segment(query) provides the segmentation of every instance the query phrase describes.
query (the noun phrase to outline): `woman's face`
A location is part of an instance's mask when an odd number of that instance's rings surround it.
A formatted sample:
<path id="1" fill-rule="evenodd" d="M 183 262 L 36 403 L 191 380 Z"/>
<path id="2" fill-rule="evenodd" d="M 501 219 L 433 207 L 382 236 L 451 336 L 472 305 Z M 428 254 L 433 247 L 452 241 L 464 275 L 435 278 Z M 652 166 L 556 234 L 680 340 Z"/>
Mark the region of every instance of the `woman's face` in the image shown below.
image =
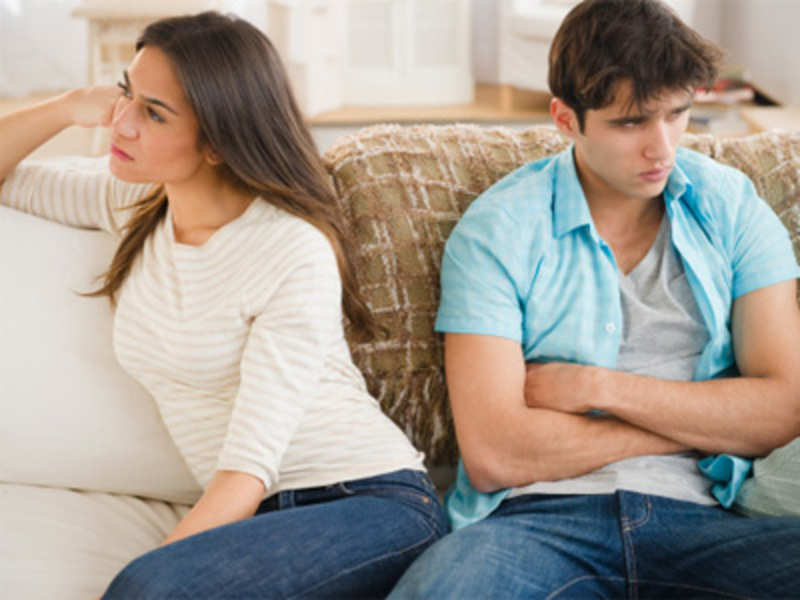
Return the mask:
<path id="1" fill-rule="evenodd" d="M 212 168 L 208 158 L 208 152 L 198 147 L 199 126 L 169 61 L 160 49 L 146 46 L 137 53 L 119 85 L 123 93 L 115 105 L 112 122 L 110 169 L 114 175 L 126 181 L 161 183 L 171 185 L 184 183 Z"/>

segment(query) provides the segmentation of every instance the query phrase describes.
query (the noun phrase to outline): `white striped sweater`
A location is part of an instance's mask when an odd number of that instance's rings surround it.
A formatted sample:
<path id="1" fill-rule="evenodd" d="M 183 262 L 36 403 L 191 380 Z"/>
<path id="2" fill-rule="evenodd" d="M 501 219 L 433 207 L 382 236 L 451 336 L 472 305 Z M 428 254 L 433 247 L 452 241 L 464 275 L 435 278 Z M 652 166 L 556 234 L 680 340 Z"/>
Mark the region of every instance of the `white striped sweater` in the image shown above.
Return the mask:
<path id="1" fill-rule="evenodd" d="M 257 198 L 240 217 L 220 228 L 200 247 L 175 242 L 170 211 L 147 240 L 121 289 L 115 314 L 113 346 L 120 364 L 152 394 L 172 438 L 201 486 L 206 486 L 217 469 L 250 473 L 264 481 L 267 496 L 282 490 L 318 486 L 385 473 L 402 468 L 422 469 L 422 457 L 367 392 L 362 375 L 354 365 L 343 335 L 340 279 L 333 250 L 323 234 L 306 222 Z M 0 187 L 0 203 L 69 225 L 103 229 L 118 235 L 130 212 L 125 209 L 147 192 L 150 185 L 124 183 L 110 175 L 105 159 L 63 158 L 56 161 L 27 161 L 18 166 Z"/>

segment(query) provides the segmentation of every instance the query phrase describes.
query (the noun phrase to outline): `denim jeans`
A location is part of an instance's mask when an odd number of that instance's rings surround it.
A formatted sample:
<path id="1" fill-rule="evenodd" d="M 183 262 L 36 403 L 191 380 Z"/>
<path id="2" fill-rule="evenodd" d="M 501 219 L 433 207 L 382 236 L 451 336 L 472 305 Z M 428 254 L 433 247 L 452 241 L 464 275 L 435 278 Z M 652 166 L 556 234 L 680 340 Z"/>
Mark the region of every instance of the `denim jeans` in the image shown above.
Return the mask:
<path id="1" fill-rule="evenodd" d="M 429 478 L 424 472 L 403 470 L 389 474 L 316 488 L 282 492 L 264 501 L 253 517 L 198 534 L 157 549 L 134 560 L 114 579 L 103 597 L 110 599 L 168 599 L 345 598 L 383 598 L 413 560 L 447 531 L 446 519 Z"/>
<path id="2" fill-rule="evenodd" d="M 484 599 L 649 598 L 687 599 L 692 598 L 800 598 L 800 518 L 748 518 L 714 507 L 624 491 L 609 495 L 574 496 L 562 495 L 525 495 L 506 500 L 486 519 L 458 530 L 431 546 L 402 577 L 389 599 L 424 598 Z"/>

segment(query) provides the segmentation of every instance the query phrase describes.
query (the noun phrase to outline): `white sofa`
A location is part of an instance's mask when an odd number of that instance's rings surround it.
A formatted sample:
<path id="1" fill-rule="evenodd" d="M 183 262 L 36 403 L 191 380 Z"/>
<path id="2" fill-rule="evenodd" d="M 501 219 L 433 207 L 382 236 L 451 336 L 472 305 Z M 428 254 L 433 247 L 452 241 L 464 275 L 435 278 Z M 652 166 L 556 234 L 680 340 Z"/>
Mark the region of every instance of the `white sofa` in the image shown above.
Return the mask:
<path id="1" fill-rule="evenodd" d="M 107 233 L 69 228 L 0 206 L 0 280 L 4 281 L 0 302 L 0 457 L 0 598 L 84 600 L 98 596 L 113 576 L 132 558 L 158 545 L 201 492 L 170 439 L 148 394 L 118 366 L 111 350 L 111 310 L 107 300 L 81 297 L 75 292 L 91 290 L 96 276 L 106 269 L 114 249 L 114 238 Z"/>
<path id="2" fill-rule="evenodd" d="M 118 367 L 111 350 L 111 310 L 107 300 L 81 297 L 110 261 L 115 242 L 108 234 L 62 226 L 0 206 L 0 429 L 0 598 L 82 600 L 95 597 L 130 559 L 158 545 L 201 493 L 162 425 L 151 397 Z M 432 331 L 438 298 L 438 271 L 444 242 L 457 219 L 477 194 L 517 166 L 564 148 L 567 142 L 551 128 L 535 127 L 519 132 L 465 126 L 377 126 L 341 140 L 324 155 L 352 235 L 359 285 L 380 323 L 389 330 L 389 337 L 370 344 L 350 343 L 353 356 L 383 408 L 425 453 L 441 488 L 448 484 L 457 450 L 444 386 L 441 337 Z M 688 135 L 685 144 L 746 171 L 789 229 L 800 256 L 800 133 L 768 133 L 738 140 Z M 750 510 L 767 514 L 786 510 L 787 503 L 767 487 L 749 483 Z"/>

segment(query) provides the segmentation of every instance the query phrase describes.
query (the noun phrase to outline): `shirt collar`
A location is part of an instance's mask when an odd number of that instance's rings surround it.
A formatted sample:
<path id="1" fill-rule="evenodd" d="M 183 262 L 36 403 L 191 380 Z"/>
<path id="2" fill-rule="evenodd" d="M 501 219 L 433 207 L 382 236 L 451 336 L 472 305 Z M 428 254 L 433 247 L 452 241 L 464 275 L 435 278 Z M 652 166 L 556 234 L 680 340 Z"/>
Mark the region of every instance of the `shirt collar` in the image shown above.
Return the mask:
<path id="1" fill-rule="evenodd" d="M 692 183 L 680 165 L 680 157 L 681 151 L 679 149 L 676 155 L 676 160 L 667 182 L 664 192 L 665 205 L 671 217 L 673 202 L 681 200 L 691 203 L 694 199 L 693 188 Z"/>
<path id="2" fill-rule="evenodd" d="M 574 146 L 570 145 L 567 149 L 560 153 L 556 158 L 553 176 L 553 198 L 554 232 L 556 237 L 560 237 L 581 226 L 589 226 L 593 238 L 597 236 L 585 196 L 577 174 L 574 158 Z M 672 203 L 679 200 L 690 201 L 694 198 L 692 192 L 693 187 L 685 172 L 681 167 L 679 159 L 680 149 L 676 156 L 676 162 L 669 176 L 664 192 L 665 204 L 670 216 L 672 215 Z"/>
<path id="3" fill-rule="evenodd" d="M 554 232 L 557 237 L 561 237 L 567 233 L 579 227 L 589 225 L 593 230 L 593 224 L 587 202 L 577 174 L 573 153 L 574 145 L 571 145 L 557 156 L 553 176 L 553 206 Z"/>

